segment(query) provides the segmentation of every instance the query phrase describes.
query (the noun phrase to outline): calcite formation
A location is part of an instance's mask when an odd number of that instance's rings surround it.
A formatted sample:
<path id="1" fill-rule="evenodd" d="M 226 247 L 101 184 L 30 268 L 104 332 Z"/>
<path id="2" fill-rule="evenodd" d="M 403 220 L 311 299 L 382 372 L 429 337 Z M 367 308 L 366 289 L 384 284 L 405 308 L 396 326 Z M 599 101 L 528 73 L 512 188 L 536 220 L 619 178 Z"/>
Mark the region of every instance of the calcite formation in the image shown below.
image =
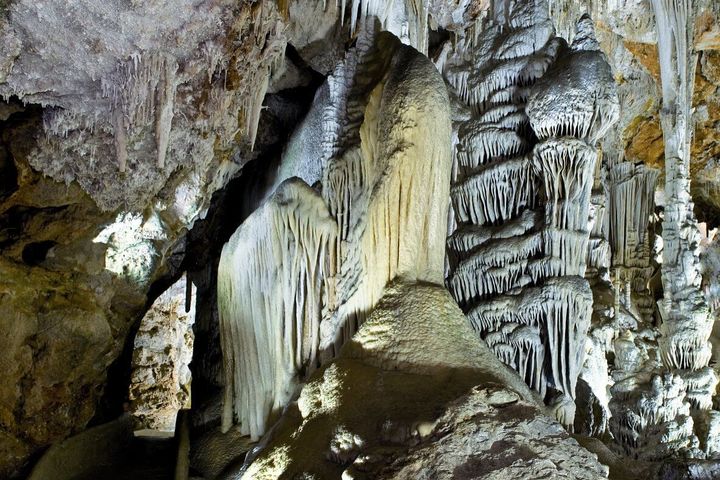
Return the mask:
<path id="1" fill-rule="evenodd" d="M 44 138 L 30 159 L 32 166 L 58 181 L 79 183 L 104 210 L 114 210 L 120 203 L 129 208 L 143 207 L 168 183 L 173 183 L 172 173 L 182 171 L 184 177 L 200 176 L 202 185 L 222 181 L 221 177 L 238 169 L 229 165 L 219 169 L 213 163 L 216 151 L 233 156 L 232 143 L 239 131 L 251 146 L 255 140 L 261 105 L 268 85 L 268 79 L 282 61 L 285 45 L 280 17 L 275 6 L 266 1 L 251 5 L 228 1 L 131 2 L 65 1 L 46 0 L 39 2 L 12 2 L 0 26 L 0 37 L 6 38 L 0 54 L 10 65 L 0 87 L 0 96 L 44 105 Z M 190 226 L 194 216 L 183 220 Z"/>
<path id="2" fill-rule="evenodd" d="M 720 3 L 703 0 L 366 0 L 309 2 L 305 0 L 0 0 L 0 328 L 5 334 L 0 345 L 0 478 L 152 477 L 154 472 L 181 478 L 715 478 L 720 468 L 720 397 L 716 393 L 720 328 L 714 328 L 720 299 L 717 223 L 720 98 Z"/>
<path id="3" fill-rule="evenodd" d="M 710 356 L 710 347 L 707 341 L 711 328 L 706 304 L 699 289 L 700 277 L 697 250 L 699 235 L 694 217 L 689 189 L 689 145 L 692 137 L 691 110 L 693 82 L 696 59 L 690 52 L 694 13 L 692 2 L 687 1 L 672 3 L 659 1 L 652 2 L 656 15 L 663 98 L 662 122 L 666 156 L 665 205 L 663 225 L 664 244 L 662 269 L 664 290 L 663 313 L 663 338 L 661 349 L 664 363 L 671 369 L 696 370 L 706 366 Z"/>
<path id="4" fill-rule="evenodd" d="M 536 16 L 529 5 L 519 6 L 508 17 L 506 12 L 498 12 L 494 23 L 476 37 L 469 36 L 445 65 L 445 76 L 474 114 L 457 128 L 458 142 L 455 155 L 456 175 L 451 193 L 454 216 L 457 227 L 448 240 L 450 267 L 448 287 L 481 336 L 485 338 L 499 357 L 520 372 L 528 383 L 544 395 L 547 383 L 543 372 L 547 348 L 540 335 L 542 312 L 553 305 L 540 303 L 552 292 L 536 289 L 537 302 L 524 302 L 522 297 L 513 294 L 517 289 L 532 282 L 533 261 L 542 251 L 542 234 L 536 229 L 542 214 L 531 211 L 537 204 L 538 185 L 531 165 L 532 136 L 524 106 L 529 94 L 529 86 L 544 73 L 552 62 L 559 44 L 552 36 L 552 29 L 547 20 Z M 508 307 L 522 305 L 527 313 Z"/>
<path id="5" fill-rule="evenodd" d="M 446 76 L 477 116 L 462 123 L 458 129 L 457 166 L 458 177 L 452 191 L 454 216 L 458 227 L 449 239 L 451 270 L 448 284 L 456 299 L 467 310 L 469 319 L 500 359 L 517 370 L 528 384 L 555 406 L 558 418 L 567 425 L 573 424 L 575 388 L 584 353 L 584 340 L 590 321 L 592 294 L 584 277 L 588 255 L 590 202 L 597 157 L 594 145 L 618 118 L 618 100 L 610 70 L 598 48 L 589 17 L 580 20 L 575 41 L 570 48 L 554 35 L 545 10 L 531 2 L 497 16 L 479 39 L 472 39 L 446 67 Z M 534 208 L 540 210 L 524 229 L 517 229 Z M 471 62 L 469 75 L 462 60 Z"/>
<path id="6" fill-rule="evenodd" d="M 279 13 L 271 3 L 199 2 L 12 1 L 0 3 L 0 94 L 3 98 L 2 119 L 0 230 L 2 234 L 0 289 L 13 294 L 0 300 L 5 332 L 13 331 L 0 348 L 12 367 L 4 368 L 0 441 L 0 477 L 16 476 L 31 456 L 53 443 L 84 428 L 93 417 L 103 422 L 105 397 L 119 409 L 128 393 L 127 385 L 108 387 L 118 369 L 129 368 L 120 358 L 131 327 L 142 318 L 151 284 L 165 275 L 176 275 L 187 230 L 208 209 L 212 197 L 248 159 L 252 133 L 243 126 L 256 122 L 264 94 L 254 87 L 280 63 L 285 45 Z"/>
<path id="7" fill-rule="evenodd" d="M 607 478 L 607 468 L 597 462 L 596 457 L 580 447 L 554 420 L 542 413 L 531 392 L 515 374 L 498 360 L 490 349 L 475 335 L 448 293 L 438 285 L 394 283 L 388 287 L 385 295 L 350 342 L 343 347 L 338 358 L 315 374 L 290 407 L 262 451 L 244 469 L 242 478 L 269 479 L 312 475 L 317 478 L 429 478 L 448 479 L 463 475 L 486 479 L 500 479 L 512 476 L 593 479 Z M 520 419 L 505 423 L 505 418 Z"/>
<path id="8" fill-rule="evenodd" d="M 218 294 L 226 378 L 223 423 L 225 429 L 238 422 L 241 431 L 257 438 L 265 432 L 270 414 L 278 414 L 291 398 L 296 381 L 312 372 L 321 358 L 332 358 L 344 342 L 351 337 L 380 297 L 387 282 L 398 277 L 410 280 L 441 282 L 444 262 L 444 242 L 450 171 L 450 129 L 447 95 L 441 78 L 428 60 L 387 33 L 374 34 L 370 25 L 354 50 L 328 81 L 329 99 L 323 124 L 303 125 L 299 131 L 322 132 L 320 164 L 315 170 L 297 164 L 292 149 L 280 171 L 280 181 L 287 177 L 268 198 L 264 206 L 245 221 L 223 251 L 219 269 Z M 321 182 L 322 194 L 315 193 L 301 178 L 310 183 Z M 248 257 L 256 259 L 251 269 L 245 265 Z M 360 76 L 361 67 L 372 75 Z M 268 303 L 268 298 L 279 298 L 278 303 Z"/>
<path id="9" fill-rule="evenodd" d="M 320 196 L 300 180 L 290 179 L 283 183 L 262 206 L 247 219 L 224 248 L 218 274 L 218 293 L 225 376 L 225 394 L 222 426 L 226 430 L 238 422 L 242 433 L 256 439 L 266 431 L 266 423 L 272 414 L 277 416 L 293 394 L 298 375 L 305 367 L 310 373 L 317 364 L 323 292 L 327 292 L 329 246 L 335 243 L 336 226 Z"/>

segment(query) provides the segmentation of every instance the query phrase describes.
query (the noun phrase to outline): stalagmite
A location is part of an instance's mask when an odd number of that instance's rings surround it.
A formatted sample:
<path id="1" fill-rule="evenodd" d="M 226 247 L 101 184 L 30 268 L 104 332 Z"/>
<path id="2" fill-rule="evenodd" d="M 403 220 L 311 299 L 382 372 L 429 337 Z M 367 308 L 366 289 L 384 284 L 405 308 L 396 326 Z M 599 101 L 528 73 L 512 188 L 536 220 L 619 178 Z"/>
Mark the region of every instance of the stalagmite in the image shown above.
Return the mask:
<path id="1" fill-rule="evenodd" d="M 611 428 L 619 444 L 623 446 L 626 454 L 638 458 L 653 460 L 661 459 L 682 451 L 689 451 L 698 447 L 697 440 L 693 434 L 693 422 L 690 416 L 690 406 L 685 400 L 685 384 L 679 376 L 668 374 L 662 376 L 653 374 L 647 389 L 640 389 L 632 376 L 626 382 L 619 382 L 613 390 L 613 401 L 629 406 L 619 411 L 610 420 Z"/>
<path id="2" fill-rule="evenodd" d="M 320 196 L 300 180 L 290 179 L 283 183 L 269 199 L 241 225 L 223 249 L 218 272 L 218 304 L 226 385 L 222 419 L 224 431 L 237 422 L 242 433 L 256 439 L 265 432 L 268 421 L 282 410 L 291 396 L 300 377 L 314 369 L 318 363 L 319 328 L 322 306 L 322 295 L 330 293 L 327 274 L 328 250 L 335 240 L 336 226 Z"/>
<path id="3" fill-rule="evenodd" d="M 403 283 L 399 281 L 389 285 L 384 296 L 336 360 L 325 366 L 305 385 L 261 450 L 251 457 L 235 478 L 262 480 L 285 478 L 357 479 L 362 478 L 384 480 L 475 478 L 496 479 L 523 478 L 571 478 L 575 480 L 599 480 L 607 477 L 607 467 L 601 466 L 595 456 L 579 446 L 557 423 L 529 407 L 534 396 L 518 376 L 495 358 L 490 348 L 477 338 L 454 301 L 441 286 L 424 283 Z M 508 326 L 508 339 L 530 354 L 522 359 L 530 370 L 536 361 L 533 352 L 537 330 L 531 327 Z M 465 400 L 469 396 L 475 399 L 471 404 Z"/>
<path id="4" fill-rule="evenodd" d="M 595 38 L 591 20 L 584 15 L 577 24 L 577 33 L 569 51 L 562 55 L 542 79 L 537 82 L 530 93 L 527 108 L 531 126 L 541 141 L 534 148 L 534 167 L 544 186 L 545 198 L 545 223 L 543 230 L 546 257 L 540 263 L 542 270 L 538 277 L 573 275 L 584 278 L 591 231 L 591 201 L 598 156 L 594 145 L 619 118 L 619 99 L 612 74 Z M 566 418 L 572 423 L 575 412 L 575 389 L 564 388 L 556 405 L 558 418 Z M 585 341 L 572 344 L 577 362 L 558 366 L 559 370 L 571 369 L 575 382 L 582 366 L 585 346 Z M 586 320 L 578 324 L 584 338 L 589 327 L 592 302 L 587 305 Z M 587 280 L 579 280 L 589 289 Z"/>
<path id="5" fill-rule="evenodd" d="M 655 15 L 663 99 L 660 116 L 665 149 L 665 203 L 663 223 L 663 248 L 661 269 L 663 289 L 663 297 L 660 308 L 662 314 L 659 347 L 663 365 L 674 375 L 683 379 L 687 387 L 686 396 L 693 410 L 693 416 L 699 425 L 694 432 L 701 436 L 705 435 L 702 425 L 708 422 L 709 414 L 718 381 L 715 371 L 708 366 L 711 355 L 710 335 L 714 324 L 701 288 L 701 276 L 699 256 L 700 235 L 693 210 L 693 203 L 690 194 L 690 151 L 693 131 L 692 104 L 697 59 L 693 47 L 696 6 L 692 0 L 652 0 Z"/>
<path id="6" fill-rule="evenodd" d="M 612 284 L 609 278 L 598 290 L 603 299 L 596 302 L 603 305 L 598 320 L 594 322 L 591 337 L 593 351 L 604 351 L 603 358 L 613 354 L 616 361 L 587 367 L 610 371 L 611 399 L 602 407 L 610 410 L 611 418 L 607 424 L 622 452 L 644 458 L 653 452 L 642 450 L 661 439 L 655 438 L 667 431 L 680 432 L 693 422 L 679 418 L 679 423 L 658 417 L 648 417 L 646 413 L 648 402 L 657 402 L 662 395 L 654 382 L 663 381 L 668 387 L 673 379 L 652 379 L 652 372 L 659 363 L 656 347 L 656 334 L 653 327 L 654 299 L 650 284 L 655 268 L 652 262 L 653 227 L 651 220 L 654 216 L 654 193 L 659 172 L 642 164 L 621 161 L 609 167 L 607 186 L 609 209 L 609 239 L 612 252 Z M 608 341 L 608 331 L 620 336 L 614 341 Z M 674 446 L 687 445 L 687 437 L 684 442 L 673 440 Z M 682 397 L 672 401 L 682 406 Z M 588 371 L 588 377 L 600 374 Z M 592 390 L 598 392 L 599 385 Z"/>

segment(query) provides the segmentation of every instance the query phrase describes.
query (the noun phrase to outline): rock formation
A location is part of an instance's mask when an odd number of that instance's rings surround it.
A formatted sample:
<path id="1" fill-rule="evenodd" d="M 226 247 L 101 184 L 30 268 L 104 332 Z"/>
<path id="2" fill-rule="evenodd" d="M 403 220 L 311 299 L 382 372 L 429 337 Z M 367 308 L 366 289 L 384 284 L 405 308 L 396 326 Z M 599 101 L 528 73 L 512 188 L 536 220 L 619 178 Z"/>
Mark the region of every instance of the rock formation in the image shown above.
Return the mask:
<path id="1" fill-rule="evenodd" d="M 488 347 L 477 338 L 451 297 L 440 286 L 396 283 L 386 288 L 386 293 L 352 340 L 343 347 L 338 358 L 316 373 L 302 390 L 296 403 L 292 404 L 259 455 L 247 467 L 242 478 L 269 479 L 312 475 L 316 478 L 454 478 L 470 474 L 473 478 L 498 479 L 511 476 L 592 479 L 606 478 L 607 469 L 572 439 L 534 403 L 533 394 L 513 372 L 498 361 Z M 505 418 L 518 419 L 508 423 Z"/>
<path id="2" fill-rule="evenodd" d="M 83 1 L 1 2 L 0 14 L 0 94 L 3 99 L 1 165 L 2 291 L 12 294 L 1 301 L 3 331 L 13 333 L 2 346 L 3 388 L 0 394 L 0 477 L 15 474 L 33 454 L 83 428 L 95 415 L 104 422 L 104 398 L 112 398 L 108 407 L 116 415 L 128 392 L 128 384 L 110 387 L 116 368 L 130 368 L 122 354 L 129 343 L 126 337 L 145 312 L 154 282 L 166 276 L 178 276 L 187 230 L 207 211 L 213 195 L 252 157 L 248 152 L 253 131 L 240 125 L 255 125 L 264 93 L 247 88 L 259 84 L 280 63 L 285 45 L 278 10 L 269 3 L 254 6 L 235 2 L 104 2 Z"/>
<path id="3" fill-rule="evenodd" d="M 295 172 L 294 157 L 288 156 L 287 176 L 296 173 L 308 182 L 321 181 L 322 193 L 318 194 L 299 178 L 284 180 L 268 198 L 264 206 L 245 221 L 224 249 L 218 277 L 220 318 L 226 376 L 223 423 L 226 430 L 234 423 L 255 439 L 265 432 L 270 413 L 278 414 L 291 398 L 297 379 L 312 373 L 320 358 L 330 358 L 355 331 L 382 294 L 384 286 L 395 277 L 418 281 L 441 282 L 444 258 L 444 241 L 449 182 L 450 133 L 447 96 L 441 79 L 429 61 L 388 34 L 375 35 L 372 25 L 359 39 L 357 48 L 327 82 L 330 97 L 322 124 L 306 126 L 308 133 L 322 128 L 323 163 L 317 167 L 315 180 L 307 170 Z M 368 76 L 352 75 L 362 67 L 373 74 Z M 248 270 L 247 256 L 258 259 Z M 281 299 L 269 304 L 268 297 Z"/>
<path id="4" fill-rule="evenodd" d="M 476 44 L 469 43 L 455 55 L 457 59 L 472 58 L 469 75 L 462 60 L 450 61 L 446 67 L 448 79 L 478 117 L 463 122 L 458 130 L 457 165 L 458 177 L 453 188 L 453 206 L 458 227 L 450 237 L 451 270 L 448 284 L 456 299 L 468 311 L 468 318 L 500 359 L 517 370 L 526 382 L 555 405 L 559 419 L 567 425 L 573 425 L 576 381 L 583 361 L 585 335 L 589 326 L 592 298 L 587 282 L 583 279 L 588 254 L 590 197 L 597 158 L 594 144 L 612 125 L 618 115 L 618 98 L 608 66 L 598 48 L 589 18 L 579 21 L 577 38 L 570 49 L 555 36 L 543 4 L 531 2 L 508 12 L 500 12 Z M 532 148 L 535 137 L 541 141 Z"/>
<path id="5" fill-rule="evenodd" d="M 509 478 L 715 478 L 720 470 L 720 399 L 717 390 L 720 347 L 720 239 L 720 3 L 706 0 L 336 0 L 0 0 L 0 331 L 0 478 Z"/>
<path id="6" fill-rule="evenodd" d="M 189 369 L 193 351 L 193 327 L 195 316 L 195 287 L 184 275 L 155 301 L 141 321 L 139 329 L 135 336 L 129 399 L 131 400 L 130 410 L 136 422 L 135 435 L 160 436 L 174 436 L 178 411 L 191 408 L 190 386 L 191 382 L 191 373 Z"/>
<path id="7" fill-rule="evenodd" d="M 335 244 L 336 226 L 320 196 L 301 180 L 291 179 L 283 183 L 262 206 L 245 221 L 224 248 L 218 272 L 218 294 L 225 376 L 225 392 L 223 422 L 225 431 L 234 423 L 240 424 L 242 433 L 257 439 L 266 431 L 266 423 L 272 412 L 275 416 L 283 409 L 294 392 L 296 377 L 302 370 L 312 371 L 318 362 L 323 292 L 327 292 L 329 246 Z"/>

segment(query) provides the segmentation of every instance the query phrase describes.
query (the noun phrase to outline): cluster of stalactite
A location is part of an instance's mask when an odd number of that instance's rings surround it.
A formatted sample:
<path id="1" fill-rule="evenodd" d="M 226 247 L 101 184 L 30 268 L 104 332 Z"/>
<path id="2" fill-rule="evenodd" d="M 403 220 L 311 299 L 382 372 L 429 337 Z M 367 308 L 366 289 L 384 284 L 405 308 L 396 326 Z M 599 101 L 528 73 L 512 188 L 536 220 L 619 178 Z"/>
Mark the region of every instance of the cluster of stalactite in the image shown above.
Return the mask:
<path id="1" fill-rule="evenodd" d="M 619 101 L 613 75 L 596 39 L 590 17 L 580 18 L 572 45 L 555 35 L 545 1 L 496 4 L 491 15 L 445 46 L 437 62 L 455 99 L 453 130 L 444 120 L 451 103 L 431 64 L 417 52 L 376 31 L 380 23 L 360 21 L 358 40 L 321 88 L 306 119 L 290 140 L 275 184 L 264 205 L 240 227 L 222 255 L 219 286 L 220 317 L 227 384 L 223 428 L 239 423 L 242 431 L 257 439 L 291 398 L 298 383 L 319 364 L 335 356 L 362 323 L 392 279 L 445 283 L 477 333 L 498 357 L 544 398 L 564 425 L 573 429 L 577 406 L 583 410 L 581 432 L 601 436 L 609 429 L 623 453 L 647 459 L 678 451 L 699 452 L 694 413 L 709 409 L 717 380 L 709 367 L 709 320 L 699 287 L 695 226 L 686 178 L 689 113 L 678 107 L 663 113 L 663 128 L 672 126 L 666 190 L 661 336 L 652 326 L 656 306 L 649 285 L 654 269 L 650 228 L 658 171 L 630 162 L 602 162 L 597 145 L 619 117 Z M 667 39 L 661 36 L 661 60 L 667 64 Z M 370 13 L 376 3 L 353 2 Z M 683 19 L 674 6 L 674 22 Z"/>
<path id="2" fill-rule="evenodd" d="M 586 358 L 579 378 L 578 409 L 581 414 L 576 421 L 576 432 L 599 437 L 604 436 L 609 427 L 616 428 L 628 407 L 621 398 L 630 398 L 626 394 L 640 384 L 647 386 L 647 379 L 642 372 L 651 368 L 655 361 L 652 354 L 643 356 L 641 362 L 634 357 L 630 365 L 622 362 L 623 357 L 615 357 L 615 361 L 607 362 L 615 355 L 613 339 L 621 332 L 633 332 L 632 341 L 640 343 L 645 350 L 655 339 L 652 328 L 654 309 L 654 297 L 648 283 L 656 268 L 652 261 L 652 235 L 650 219 L 654 216 L 654 192 L 658 171 L 632 162 L 611 163 L 607 161 L 599 165 L 591 214 L 592 228 L 586 276 L 593 291 L 593 314 L 586 341 Z M 606 244 L 607 252 L 600 255 L 593 255 L 593 249 Z M 614 432 L 620 444 L 626 436 L 620 432 Z M 602 264 L 591 267 L 593 258 L 602 260 Z M 616 418 L 611 426 L 609 422 L 611 416 Z"/>
<path id="3" fill-rule="evenodd" d="M 448 288 L 466 312 L 474 328 L 502 361 L 514 369 L 553 406 L 558 419 L 568 427 L 574 422 L 576 381 L 583 362 L 585 339 L 592 309 L 592 294 L 584 277 L 590 249 L 589 216 L 598 154 L 594 144 L 618 118 L 618 100 L 609 67 L 598 49 L 589 17 L 580 20 L 575 41 L 571 47 L 555 36 L 543 2 L 529 2 L 496 12 L 494 19 L 479 35 L 470 35 L 444 63 L 445 76 L 469 110 L 469 118 L 458 123 L 454 184 L 451 191 L 455 228 L 448 240 Z M 597 260 L 596 265 L 605 265 L 607 261 Z M 600 233 L 606 228 L 598 223 Z"/>
<path id="4" fill-rule="evenodd" d="M 275 189 L 258 209 L 241 225 L 223 249 L 218 272 L 218 301 L 226 383 L 223 414 L 223 430 L 237 424 L 241 432 L 257 440 L 290 400 L 297 387 L 320 363 L 333 358 L 382 296 L 385 287 L 393 278 L 441 284 L 443 280 L 444 252 L 451 166 L 449 101 L 443 79 L 428 59 L 387 32 L 378 33 L 373 23 L 364 25 L 357 43 L 327 81 L 307 118 L 292 142 L 306 136 L 315 139 L 313 157 L 290 145 L 282 162 Z"/>
<path id="5" fill-rule="evenodd" d="M 650 235 L 650 219 L 654 214 L 654 195 L 659 171 L 641 164 L 635 164 L 631 162 L 620 162 L 609 169 L 610 217 L 610 230 L 611 234 L 613 275 L 616 288 L 616 308 L 620 301 L 627 309 L 638 308 L 642 320 L 651 321 L 654 311 L 654 301 L 649 288 L 649 282 L 655 268 L 651 265 L 652 247 Z"/>

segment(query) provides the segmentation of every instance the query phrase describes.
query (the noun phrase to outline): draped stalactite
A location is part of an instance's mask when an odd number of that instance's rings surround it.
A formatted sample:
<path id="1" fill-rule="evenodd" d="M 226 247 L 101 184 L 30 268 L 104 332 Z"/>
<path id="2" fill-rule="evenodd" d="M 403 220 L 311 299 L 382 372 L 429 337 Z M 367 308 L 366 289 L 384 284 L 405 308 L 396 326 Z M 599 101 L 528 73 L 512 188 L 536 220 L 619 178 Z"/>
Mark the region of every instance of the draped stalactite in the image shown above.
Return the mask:
<path id="1" fill-rule="evenodd" d="M 218 297 L 225 378 L 225 395 L 222 419 L 224 431 L 237 422 L 242 433 L 257 439 L 265 432 L 269 420 L 278 415 L 292 395 L 297 382 L 318 365 L 319 328 L 322 312 L 322 295 L 330 291 L 327 271 L 329 248 L 335 242 L 336 226 L 320 196 L 300 180 L 290 179 L 283 183 L 260 208 L 245 221 L 224 247 L 218 271 Z"/>
<path id="2" fill-rule="evenodd" d="M 363 31 L 356 48 L 328 81 L 330 96 L 321 123 L 301 126 L 308 132 L 321 132 L 323 156 L 317 169 L 308 170 L 291 149 L 281 169 L 281 182 L 261 207 L 244 222 L 223 249 L 218 276 L 218 294 L 226 378 L 223 428 L 239 423 L 241 431 L 257 439 L 292 397 L 296 384 L 321 361 L 331 360 L 354 333 L 381 296 L 387 283 L 398 277 L 410 282 L 442 283 L 447 210 L 449 201 L 450 145 L 449 101 L 441 77 L 427 59 L 388 33 L 377 33 L 371 25 Z M 318 183 L 318 192 L 293 173 Z"/>
<path id="3" fill-rule="evenodd" d="M 636 296 L 635 303 L 642 309 L 641 313 L 646 320 L 651 320 L 654 312 L 654 303 L 648 288 L 649 281 L 655 269 L 651 266 L 652 248 L 650 233 L 650 219 L 654 212 L 654 196 L 659 170 L 630 162 L 621 162 L 611 167 L 609 176 L 611 241 L 613 254 L 612 260 L 616 287 L 619 293 L 617 301 L 621 300 L 629 309 L 633 302 L 632 295 Z"/>
<path id="4" fill-rule="evenodd" d="M 525 291 L 519 296 L 517 290 L 534 282 L 532 271 L 543 251 L 543 236 L 536 228 L 542 216 L 536 209 L 538 201 L 538 183 L 532 164 L 531 152 L 533 139 L 525 106 L 530 87 L 545 71 L 552 62 L 559 46 L 545 17 L 528 14 L 527 6 L 517 6 L 513 12 L 497 11 L 492 22 L 483 28 L 477 27 L 460 42 L 443 66 L 446 78 L 470 112 L 470 117 L 457 125 L 457 144 L 454 158 L 456 175 L 451 192 L 455 229 L 448 239 L 449 274 L 446 283 L 457 302 L 463 307 L 473 327 L 503 362 L 517 371 L 531 387 L 544 395 L 548 384 L 545 370 L 548 344 L 542 307 L 525 300 L 534 294 Z M 544 298 L 551 293 L 540 288 L 534 296 Z"/>

